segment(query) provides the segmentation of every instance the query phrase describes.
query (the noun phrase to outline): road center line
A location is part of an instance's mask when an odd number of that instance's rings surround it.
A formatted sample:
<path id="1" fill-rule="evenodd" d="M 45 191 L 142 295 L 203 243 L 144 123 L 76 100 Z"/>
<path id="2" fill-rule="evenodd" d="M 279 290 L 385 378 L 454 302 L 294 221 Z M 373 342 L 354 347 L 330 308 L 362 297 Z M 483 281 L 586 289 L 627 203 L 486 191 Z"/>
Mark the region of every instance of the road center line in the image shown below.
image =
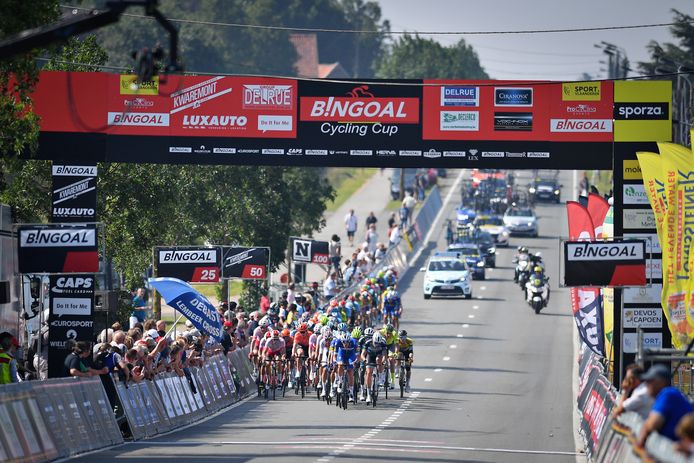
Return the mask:
<path id="1" fill-rule="evenodd" d="M 449 361 L 450 359 L 450 357 L 448 356 L 444 356 L 443 359 L 443 361 Z"/>

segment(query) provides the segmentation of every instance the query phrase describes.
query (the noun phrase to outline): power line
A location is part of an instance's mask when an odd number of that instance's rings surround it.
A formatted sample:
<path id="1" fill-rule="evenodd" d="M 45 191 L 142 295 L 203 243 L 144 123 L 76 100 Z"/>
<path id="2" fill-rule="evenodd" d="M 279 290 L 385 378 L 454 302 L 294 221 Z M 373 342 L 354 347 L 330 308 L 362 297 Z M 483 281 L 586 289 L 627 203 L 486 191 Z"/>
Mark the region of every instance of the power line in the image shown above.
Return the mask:
<path id="1" fill-rule="evenodd" d="M 575 66 L 591 64 L 595 64 L 602 57 L 598 55 L 594 60 L 579 61 L 569 62 L 556 62 L 552 61 L 548 62 L 539 62 L 517 61 L 499 60 L 483 58 L 480 58 L 480 62 L 486 62 L 519 65 L 540 66 L 571 66 L 575 65 Z"/>
<path id="2" fill-rule="evenodd" d="M 474 48 L 477 49 L 497 51 L 518 54 L 536 55 L 543 56 L 571 57 L 593 57 L 598 59 L 595 54 L 575 54 L 557 53 L 547 52 L 533 51 L 518 49 L 511 49 L 492 47 L 479 45 L 475 45 Z"/>
<path id="3" fill-rule="evenodd" d="M 479 31 L 391 31 L 348 29 L 314 28 L 260 25 L 237 23 L 231 23 L 199 20 L 167 18 L 174 23 L 207 26 L 219 26 L 223 27 L 296 32 L 327 33 L 362 34 L 381 35 L 411 35 L 415 34 L 428 36 L 435 35 L 510 35 L 533 34 L 564 33 L 591 32 L 639 29 L 647 28 L 670 27 L 681 23 L 658 23 L 612 26 L 551 29 L 501 30 Z M 140 14 L 122 13 L 123 16 L 153 20 L 152 17 Z M 89 8 L 66 5 L 59 5 L 63 8 L 74 10 L 93 11 Z M 694 24 L 694 20 L 688 22 Z"/>

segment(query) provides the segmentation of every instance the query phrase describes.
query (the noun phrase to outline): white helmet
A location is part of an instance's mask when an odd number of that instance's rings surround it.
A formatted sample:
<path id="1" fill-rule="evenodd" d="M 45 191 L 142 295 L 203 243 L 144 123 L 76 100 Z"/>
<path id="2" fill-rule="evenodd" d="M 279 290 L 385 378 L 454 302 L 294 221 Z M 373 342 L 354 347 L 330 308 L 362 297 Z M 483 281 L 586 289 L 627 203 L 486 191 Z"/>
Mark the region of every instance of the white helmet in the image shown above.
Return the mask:
<path id="1" fill-rule="evenodd" d="M 365 328 L 364 335 L 368 337 L 373 337 L 373 335 L 375 331 L 372 327 Z"/>
<path id="2" fill-rule="evenodd" d="M 372 339 L 375 344 L 381 344 L 385 342 L 385 340 L 381 333 L 377 331 L 377 332 L 374 333 Z"/>
<path id="3" fill-rule="evenodd" d="M 321 332 L 321 333 L 324 337 L 328 337 L 332 336 L 332 330 L 327 326 L 323 326 Z"/>
<path id="4" fill-rule="evenodd" d="M 265 328 L 266 328 L 270 325 L 271 321 L 268 316 L 264 316 L 259 322 L 259 326 Z"/>

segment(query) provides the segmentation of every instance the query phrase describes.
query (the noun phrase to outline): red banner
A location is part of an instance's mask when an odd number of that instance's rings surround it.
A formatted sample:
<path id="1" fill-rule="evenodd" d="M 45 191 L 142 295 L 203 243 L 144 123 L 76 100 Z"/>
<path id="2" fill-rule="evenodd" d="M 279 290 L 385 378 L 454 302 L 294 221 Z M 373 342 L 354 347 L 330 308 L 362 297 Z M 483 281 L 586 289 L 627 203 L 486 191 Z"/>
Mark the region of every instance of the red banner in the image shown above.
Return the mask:
<path id="1" fill-rule="evenodd" d="M 599 195 L 591 192 L 588 197 L 587 209 L 594 226 L 594 238 L 602 238 L 602 229 L 605 219 L 610 207 L 606 199 Z"/>

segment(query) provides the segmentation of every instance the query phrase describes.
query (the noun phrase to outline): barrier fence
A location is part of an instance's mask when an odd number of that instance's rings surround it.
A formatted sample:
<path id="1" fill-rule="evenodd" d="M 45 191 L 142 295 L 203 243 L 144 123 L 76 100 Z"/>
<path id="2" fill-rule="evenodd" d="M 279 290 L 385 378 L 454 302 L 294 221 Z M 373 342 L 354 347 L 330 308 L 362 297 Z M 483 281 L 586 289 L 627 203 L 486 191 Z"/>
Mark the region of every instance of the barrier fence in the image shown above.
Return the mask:
<path id="1" fill-rule="evenodd" d="M 586 444 L 586 453 L 590 461 L 602 463 L 643 462 L 683 463 L 690 460 L 675 451 L 673 441 L 657 433 L 652 433 L 647 440 L 645 448 L 638 447 L 637 442 L 643 422 L 640 416 L 631 412 L 624 413 L 615 419 L 612 415 L 612 410 L 618 402 L 618 392 L 604 374 L 603 366 L 597 356 L 584 345 L 579 361 L 579 385 L 577 401 L 578 411 L 580 415 L 580 432 Z"/>

